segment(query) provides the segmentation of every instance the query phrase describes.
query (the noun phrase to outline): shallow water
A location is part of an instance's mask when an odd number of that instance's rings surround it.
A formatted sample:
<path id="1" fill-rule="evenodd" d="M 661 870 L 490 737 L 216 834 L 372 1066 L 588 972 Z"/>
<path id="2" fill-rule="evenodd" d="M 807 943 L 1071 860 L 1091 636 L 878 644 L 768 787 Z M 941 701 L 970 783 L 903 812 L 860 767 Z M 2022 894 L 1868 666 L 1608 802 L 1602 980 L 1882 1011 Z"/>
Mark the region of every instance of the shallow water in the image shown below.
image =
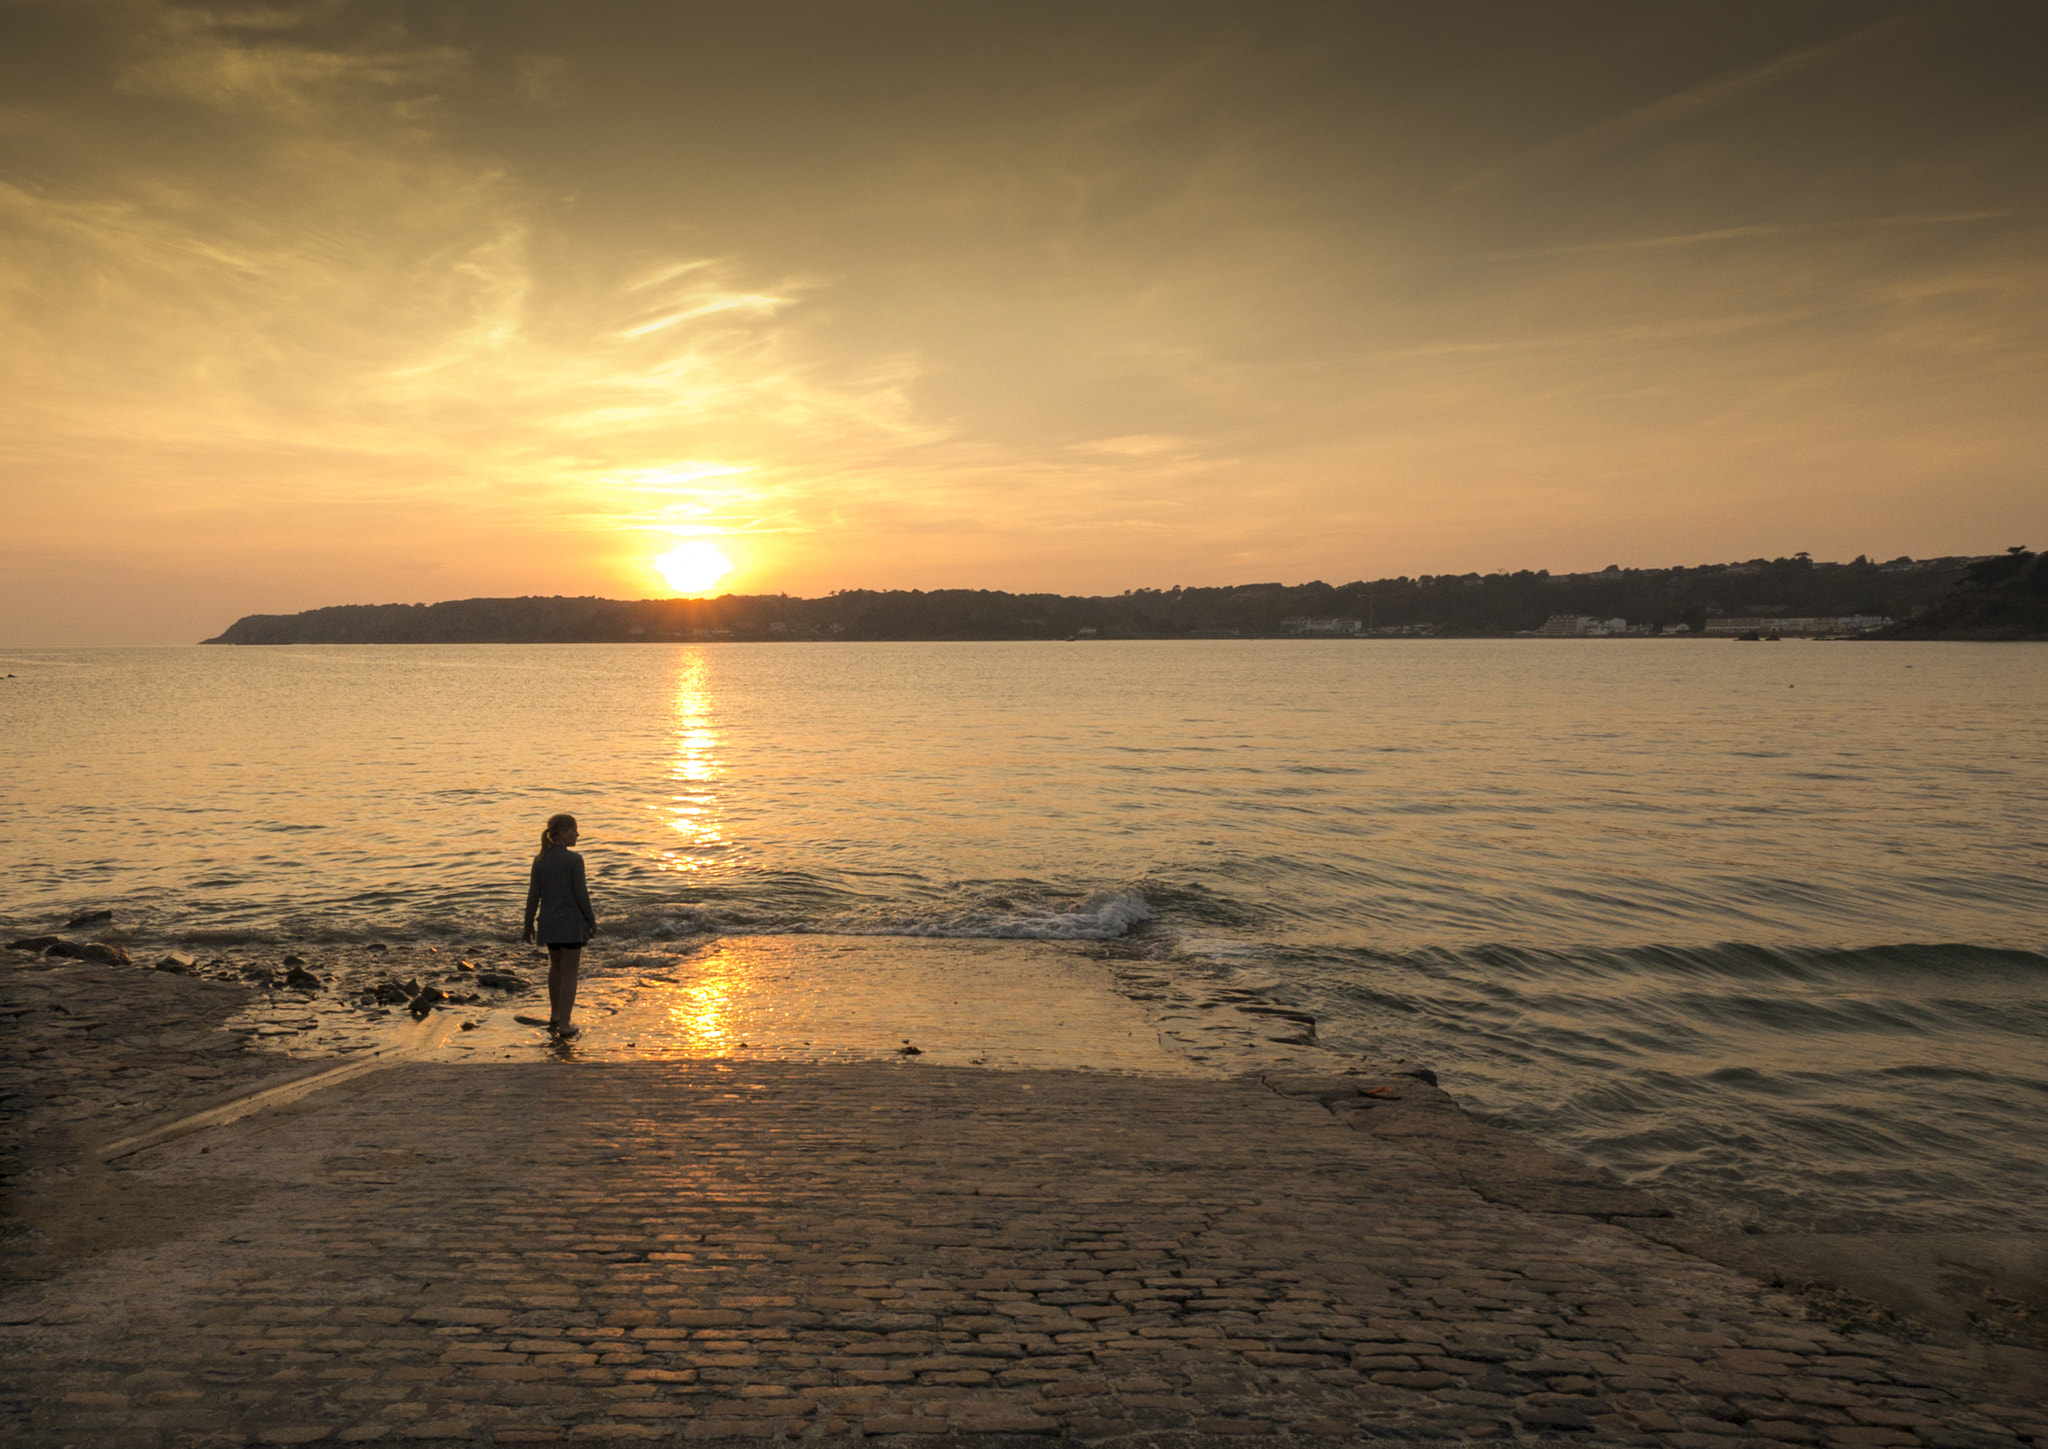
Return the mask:
<path id="1" fill-rule="evenodd" d="M 1231 990 L 1312 1011 L 1330 1053 L 1427 1060 L 1468 1104 L 1702 1208 L 1783 1227 L 2000 1226 L 2048 1221 L 2048 829 L 2048 651 L 2036 646 L 1753 644 L 1706 641 L 1197 643 L 473 647 L 13 651 L 0 660 L 10 818 L 32 822 L 0 848 L 0 919 L 18 934 L 109 906 L 128 940 L 341 959 L 368 941 L 453 943 L 516 934 L 526 859 L 547 813 L 576 811 L 606 933 L 591 954 L 595 980 L 685 970 L 719 942 L 801 934 L 1049 941 L 1052 977 L 1087 951 L 1102 1011 L 1142 1010 L 1178 1059 L 1172 1024 Z M 788 972 L 760 999 L 801 994 Z"/>

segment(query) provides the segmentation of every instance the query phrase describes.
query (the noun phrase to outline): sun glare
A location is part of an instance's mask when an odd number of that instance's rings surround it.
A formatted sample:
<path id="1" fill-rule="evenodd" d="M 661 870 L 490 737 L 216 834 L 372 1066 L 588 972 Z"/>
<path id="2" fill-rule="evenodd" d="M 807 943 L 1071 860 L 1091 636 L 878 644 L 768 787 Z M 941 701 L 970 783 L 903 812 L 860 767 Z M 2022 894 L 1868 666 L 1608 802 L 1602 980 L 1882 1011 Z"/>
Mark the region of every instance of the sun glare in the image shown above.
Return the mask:
<path id="1" fill-rule="evenodd" d="M 653 565 L 674 592 L 685 594 L 696 593 L 710 589 L 732 569 L 731 561 L 712 544 L 700 540 L 681 544 L 667 553 L 653 560 Z"/>

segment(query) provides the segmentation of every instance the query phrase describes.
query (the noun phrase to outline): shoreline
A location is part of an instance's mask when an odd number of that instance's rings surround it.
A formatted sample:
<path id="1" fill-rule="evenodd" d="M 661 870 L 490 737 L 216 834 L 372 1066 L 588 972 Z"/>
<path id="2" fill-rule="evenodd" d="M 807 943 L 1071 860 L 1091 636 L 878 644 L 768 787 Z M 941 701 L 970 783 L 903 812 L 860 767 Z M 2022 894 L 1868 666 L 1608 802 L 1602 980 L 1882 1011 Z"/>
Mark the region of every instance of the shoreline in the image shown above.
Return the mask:
<path id="1" fill-rule="evenodd" d="M 5 964 L 11 1150 L 8 1166 L 6 1332 L 25 1346 L 62 1340 L 90 1357 L 119 1347 L 78 1343 L 62 1309 L 123 1289 L 115 1265 L 157 1255 L 219 1257 L 216 1227 L 235 1223 L 229 1257 L 239 1262 L 269 1232 L 279 1204 L 305 1199 L 305 1159 L 350 1138 L 367 1164 L 347 1179 L 380 1190 L 413 1181 L 421 1164 L 489 1185 L 501 1171 L 491 1144 L 530 1157 L 530 1144 L 503 1135 L 536 1091 L 552 1098 L 566 1072 L 692 1134 L 698 1121 L 671 1099 L 680 1091 L 703 1113 L 766 1092 L 800 1138 L 826 1119 L 845 1144 L 827 1153 L 834 1171 L 864 1171 L 879 1147 L 867 1136 L 905 1092 L 949 1103 L 927 1126 L 941 1137 L 968 1131 L 984 1163 L 1015 1152 L 1018 1170 L 1030 1170 L 1033 1134 L 1055 1133 L 1153 1130 L 1093 1162 L 1039 1188 L 1088 1212 L 1111 1202 L 1138 1212 L 1215 1155 L 1253 1151 L 1244 1133 L 1299 1137 L 1287 1175 L 1242 1181 L 1216 1177 L 1210 1191 L 1349 1198 L 1429 1182 L 1441 1224 L 1508 1217 L 1508 1243 L 1568 1226 L 1584 1252 L 1674 1254 L 1669 1262 L 1773 1308 L 1778 1317 L 1872 1353 L 1920 1363 L 1927 1382 L 2019 1397 L 2048 1379 L 2048 1352 L 2035 1347 L 2040 1301 L 2004 1295 L 2017 1308 L 1971 1332 L 1964 1313 L 1990 1305 L 1957 1271 L 1972 1260 L 2005 1274 L 2048 1259 L 2037 1236 L 1945 1235 L 1942 1243 L 1849 1236 L 1833 1243 L 1731 1238 L 1670 1217 L 1656 1200 L 1472 1118 L 1415 1066 L 1336 1063 L 1327 1071 L 1185 1078 L 877 1062 L 808 1063 L 729 1060 L 408 1064 L 370 1073 L 264 1113 L 104 1163 L 92 1149 L 195 1111 L 319 1071 L 339 1059 L 289 1061 L 253 1048 L 258 1036 L 226 1030 L 248 992 L 183 976 L 9 954 Z M 976 1160 L 914 1136 L 917 1172 L 894 1188 L 910 1212 Z M 384 1227 L 467 1242 L 458 1220 L 400 1214 Z M 1192 1153 L 1185 1166 L 1130 1179 L 1127 1155 Z M 1508 1433 L 1542 1432 L 1542 1402 L 1486 1419 Z M 592 1209 L 635 1190 L 636 1169 L 605 1172 Z M 755 1148 L 727 1165 L 780 1181 L 786 1170 Z M 1068 1104 L 1048 1122 L 1018 1113 L 1037 1093 Z M 677 1159 L 643 1145 L 638 1165 L 658 1175 Z M 1388 1355 L 1327 1349 L 1332 1365 Z M 1428 1388 L 1391 1386 L 1425 1398 L 1459 1378 Z M 1105 1113 L 1126 1120 L 1089 1126 L 1080 1118 Z M 1291 1352 L 1266 1343 L 1236 1354 Z M 355 1211 L 339 1198 L 320 1211 Z"/>

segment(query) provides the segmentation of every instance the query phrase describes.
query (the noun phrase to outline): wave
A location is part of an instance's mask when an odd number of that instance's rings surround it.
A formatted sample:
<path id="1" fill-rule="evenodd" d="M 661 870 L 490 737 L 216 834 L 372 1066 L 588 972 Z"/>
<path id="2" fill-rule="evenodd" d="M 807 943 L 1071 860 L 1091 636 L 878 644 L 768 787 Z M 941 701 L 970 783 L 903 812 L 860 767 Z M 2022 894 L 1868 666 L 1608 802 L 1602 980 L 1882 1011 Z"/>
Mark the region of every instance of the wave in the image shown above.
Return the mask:
<path id="1" fill-rule="evenodd" d="M 708 934 L 824 934 L 881 937 L 990 939 L 1062 941 L 1103 941 L 1125 936 L 1136 927 L 1154 919 L 1154 912 L 1143 895 L 1133 890 L 1101 890 L 1071 904 L 1021 903 L 1005 898 L 946 909 L 879 908 L 792 919 L 736 915 L 713 908 L 670 909 L 635 933 L 656 940 Z"/>

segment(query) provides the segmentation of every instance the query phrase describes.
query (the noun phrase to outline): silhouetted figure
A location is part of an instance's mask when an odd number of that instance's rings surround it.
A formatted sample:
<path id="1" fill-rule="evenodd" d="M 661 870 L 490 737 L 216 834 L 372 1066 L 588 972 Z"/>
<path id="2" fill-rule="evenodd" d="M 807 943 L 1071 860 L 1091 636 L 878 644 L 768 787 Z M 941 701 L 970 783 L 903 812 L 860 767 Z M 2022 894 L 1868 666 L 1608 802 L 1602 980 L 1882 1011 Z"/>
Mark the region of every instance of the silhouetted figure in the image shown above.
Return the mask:
<path id="1" fill-rule="evenodd" d="M 597 924 L 587 889 L 583 858 L 571 849 L 580 834 L 574 816 L 558 814 L 549 819 L 532 865 L 524 919 L 523 941 L 533 943 L 537 935 L 549 954 L 550 1030 L 563 1041 L 576 1036 L 579 1029 L 572 1024 L 581 950 L 595 932 Z"/>

